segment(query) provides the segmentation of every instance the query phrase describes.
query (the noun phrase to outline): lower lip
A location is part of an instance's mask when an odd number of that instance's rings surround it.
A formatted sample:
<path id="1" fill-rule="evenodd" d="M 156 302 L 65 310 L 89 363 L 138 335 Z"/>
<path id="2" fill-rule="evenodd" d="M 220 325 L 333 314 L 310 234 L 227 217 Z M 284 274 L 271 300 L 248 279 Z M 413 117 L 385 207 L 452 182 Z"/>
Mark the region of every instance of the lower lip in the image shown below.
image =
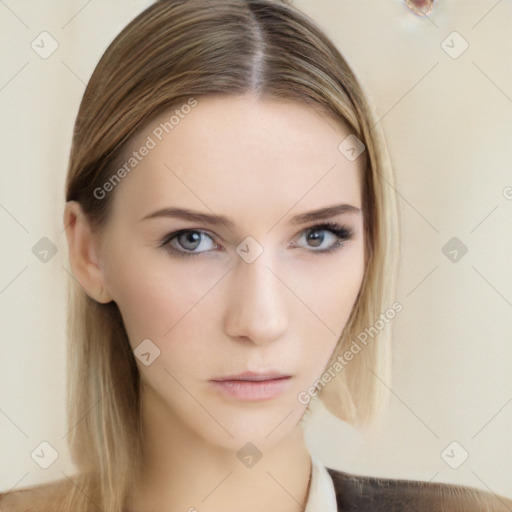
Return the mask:
<path id="1" fill-rule="evenodd" d="M 272 379 L 260 381 L 242 381 L 238 380 L 224 381 L 211 381 L 213 386 L 224 395 L 237 400 L 248 401 L 264 401 L 273 399 L 283 393 L 289 385 L 290 377 L 283 377 L 285 378 Z"/>

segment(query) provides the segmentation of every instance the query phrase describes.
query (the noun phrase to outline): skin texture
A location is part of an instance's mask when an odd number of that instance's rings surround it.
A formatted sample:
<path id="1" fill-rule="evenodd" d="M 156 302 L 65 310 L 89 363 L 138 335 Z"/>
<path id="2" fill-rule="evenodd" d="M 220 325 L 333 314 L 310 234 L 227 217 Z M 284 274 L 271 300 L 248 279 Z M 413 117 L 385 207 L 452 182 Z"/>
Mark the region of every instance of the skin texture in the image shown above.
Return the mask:
<path id="1" fill-rule="evenodd" d="M 120 308 L 132 349 L 148 338 L 161 353 L 148 367 L 137 360 L 143 383 L 143 417 L 146 434 L 144 478 L 133 492 L 130 510 L 187 510 L 194 506 L 201 512 L 300 511 L 306 502 L 311 465 L 299 422 L 306 409 L 296 398 L 321 375 L 353 307 L 364 273 L 363 215 L 361 211 L 343 213 L 327 219 L 291 225 L 290 218 L 302 213 L 344 203 L 362 208 L 360 181 L 365 155 L 351 163 L 337 148 L 351 131 L 308 105 L 243 96 L 199 98 L 197 106 L 158 142 L 133 170 L 115 187 L 111 214 L 101 241 L 92 233 L 77 203 L 67 203 L 65 217 L 72 270 L 86 292 L 100 302 L 115 301 Z M 259 402 L 235 400 L 218 393 L 209 380 L 250 370 L 255 371 L 274 370 L 291 376 L 286 390 L 274 399 Z M 230 217 L 236 224 L 233 228 L 165 217 L 141 220 L 146 216 L 165 207 L 179 207 Z M 310 229 L 328 220 L 350 229 L 353 235 L 332 253 L 318 252 L 335 244 L 338 237 L 325 229 Z M 203 231 L 199 240 L 184 236 L 171 242 L 176 249 L 197 254 L 181 257 L 159 244 L 166 235 L 184 229 Z M 264 251 L 249 264 L 235 250 L 250 235 Z M 139 149 L 158 124 L 170 118 L 167 111 L 146 126 L 132 141 L 128 153 Z M 247 468 L 235 454 L 250 441 L 263 455 L 253 467 Z M 244 248 L 253 256 L 257 247 L 253 242 Z"/>

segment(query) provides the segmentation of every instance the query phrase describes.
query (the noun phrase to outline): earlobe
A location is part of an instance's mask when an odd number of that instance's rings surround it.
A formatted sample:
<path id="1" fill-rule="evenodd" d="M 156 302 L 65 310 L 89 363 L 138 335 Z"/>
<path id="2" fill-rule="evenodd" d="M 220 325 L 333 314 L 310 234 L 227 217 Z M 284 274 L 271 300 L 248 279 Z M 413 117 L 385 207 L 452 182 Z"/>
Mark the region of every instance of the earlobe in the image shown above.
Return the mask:
<path id="1" fill-rule="evenodd" d="M 79 203 L 75 201 L 68 201 L 65 206 L 64 216 L 63 218 L 68 246 L 71 269 L 74 276 L 80 284 L 87 295 L 96 301 L 102 303 L 107 303 L 113 300 L 106 287 L 103 274 L 98 262 L 97 238 L 92 231 L 90 223 L 83 211 Z"/>

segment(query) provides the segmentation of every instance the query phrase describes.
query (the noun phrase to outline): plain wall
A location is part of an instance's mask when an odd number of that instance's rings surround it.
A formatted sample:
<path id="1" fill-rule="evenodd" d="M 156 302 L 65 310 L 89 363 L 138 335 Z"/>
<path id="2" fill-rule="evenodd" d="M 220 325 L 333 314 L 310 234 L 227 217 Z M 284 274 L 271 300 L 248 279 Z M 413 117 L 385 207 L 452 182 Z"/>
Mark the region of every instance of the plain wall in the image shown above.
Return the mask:
<path id="1" fill-rule="evenodd" d="M 390 389 L 389 410 L 381 424 L 367 434 L 357 432 L 317 405 L 306 425 L 307 441 L 313 451 L 330 467 L 362 474 L 461 483 L 512 496 L 512 266 L 509 261 L 512 250 L 512 4 L 508 1 L 464 0 L 437 1 L 430 18 L 416 16 L 398 0 L 300 0 L 293 3 L 314 18 L 334 40 L 371 95 L 384 130 L 396 175 L 403 239 L 397 297 L 404 309 L 393 319 L 394 381 L 380 383 Z M 65 304 L 69 266 L 62 222 L 65 177 L 73 124 L 84 87 L 99 57 L 118 32 L 151 2 L 139 0 L 81 2 L 12 0 L 0 3 L 0 38 L 2 59 L 0 69 L 0 222 L 3 243 L 0 270 L 0 491 L 59 478 L 74 471 L 66 445 L 65 400 Z M 43 469 L 30 457 L 43 441 L 50 443 L 60 455 L 48 469 Z M 30 46 L 45 30 L 59 43 L 56 51 L 44 60 Z M 42 237 L 50 239 L 58 252 L 44 263 L 41 258 Z M 445 254 L 457 249 L 457 261 L 451 261 Z M 470 457 L 454 470 L 465 453 Z"/>

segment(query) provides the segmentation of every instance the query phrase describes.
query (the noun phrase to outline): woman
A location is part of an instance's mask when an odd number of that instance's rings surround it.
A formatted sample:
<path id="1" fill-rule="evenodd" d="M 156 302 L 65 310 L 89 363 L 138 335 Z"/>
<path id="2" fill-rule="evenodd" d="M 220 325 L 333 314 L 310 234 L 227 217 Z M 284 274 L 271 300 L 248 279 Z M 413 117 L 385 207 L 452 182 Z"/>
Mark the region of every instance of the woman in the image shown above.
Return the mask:
<path id="1" fill-rule="evenodd" d="M 369 368 L 382 375 L 390 364 L 385 330 L 370 343 L 353 346 L 353 339 L 389 308 L 400 310 L 393 297 L 398 245 L 393 179 L 384 143 L 364 92 L 339 52 L 312 21 L 288 5 L 267 0 L 161 0 L 146 10 L 124 29 L 105 52 L 86 89 L 76 121 L 67 182 L 64 220 L 74 278 L 69 329 L 69 399 L 70 449 L 79 471 L 73 478 L 0 496 L 0 510 L 148 512 L 153 511 L 221 511 L 450 510 L 511 510 L 511 502 L 470 488 L 354 476 L 323 467 L 305 446 L 301 423 L 312 399 L 320 397 L 335 414 L 357 426 L 369 423 L 383 402 Z"/>

